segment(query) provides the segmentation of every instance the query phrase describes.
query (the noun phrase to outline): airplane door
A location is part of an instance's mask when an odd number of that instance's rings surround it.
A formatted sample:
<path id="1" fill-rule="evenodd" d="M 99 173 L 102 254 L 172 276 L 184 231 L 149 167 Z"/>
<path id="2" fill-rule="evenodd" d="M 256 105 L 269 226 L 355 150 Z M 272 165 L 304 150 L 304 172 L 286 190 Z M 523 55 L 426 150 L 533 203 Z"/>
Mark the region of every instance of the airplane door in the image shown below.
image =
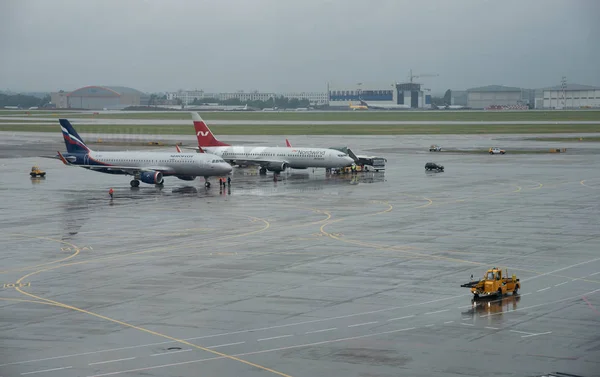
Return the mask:
<path id="1" fill-rule="evenodd" d="M 84 156 L 84 165 L 89 165 L 89 156 L 90 155 L 86 154 Z"/>

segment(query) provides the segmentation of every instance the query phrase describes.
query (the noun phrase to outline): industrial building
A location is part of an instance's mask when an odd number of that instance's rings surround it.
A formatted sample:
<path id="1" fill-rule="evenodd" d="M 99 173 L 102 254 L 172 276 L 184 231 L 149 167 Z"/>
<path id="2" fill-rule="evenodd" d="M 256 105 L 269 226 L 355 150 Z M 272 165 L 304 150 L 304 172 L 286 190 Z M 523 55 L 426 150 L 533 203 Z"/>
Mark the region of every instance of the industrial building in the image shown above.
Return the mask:
<path id="1" fill-rule="evenodd" d="M 566 84 L 542 89 L 540 94 L 536 94 L 535 102 L 536 108 L 555 109 L 569 109 L 592 108 L 600 108 L 600 87 L 576 84 Z"/>
<path id="2" fill-rule="evenodd" d="M 451 100 L 449 104 L 446 105 L 469 107 L 468 106 L 468 95 L 467 91 L 463 90 L 451 90 L 451 94 L 450 96 Z"/>
<path id="3" fill-rule="evenodd" d="M 532 102 L 531 99 L 530 90 L 518 88 L 519 87 L 511 87 L 496 85 L 489 85 L 489 86 L 467 89 L 467 107 L 474 109 L 527 109 L 529 104 Z"/>
<path id="4" fill-rule="evenodd" d="M 307 99 L 311 105 L 327 105 L 329 101 L 328 94 L 327 92 L 285 92 L 281 93 L 278 93 L 277 96 L 281 96 L 290 99 L 296 99 L 300 100 Z"/>
<path id="5" fill-rule="evenodd" d="M 192 104 L 194 100 L 215 99 L 222 101 L 237 99 L 242 103 L 252 101 L 267 101 L 272 98 L 279 97 L 285 97 L 289 99 L 299 99 L 297 100 L 307 99 L 311 105 L 323 105 L 328 103 L 328 97 L 326 92 L 287 92 L 283 93 L 265 92 L 252 91 L 248 92 L 241 91 L 235 92 L 209 93 L 201 90 L 178 90 L 180 91 L 167 93 L 167 99 L 170 100 L 180 99 L 184 105 Z"/>
<path id="6" fill-rule="evenodd" d="M 381 106 L 392 105 L 406 105 L 407 108 L 429 108 L 431 105 L 431 94 L 425 94 L 426 89 L 421 89 L 421 84 L 413 83 L 398 83 L 386 85 L 367 85 L 361 84 L 359 88 L 329 89 L 329 106 L 342 108 L 360 104 L 361 100 L 371 105 Z"/>
<path id="7" fill-rule="evenodd" d="M 216 98 L 214 93 L 207 93 L 202 90 L 179 90 L 176 92 L 167 92 L 166 94 L 167 100 L 172 101 L 177 99 L 181 100 L 182 104 L 187 105 L 192 104 L 196 100 L 202 100 L 206 98 Z"/>
<path id="8" fill-rule="evenodd" d="M 51 94 L 51 101 L 58 108 L 87 109 L 121 109 L 132 106 L 144 106 L 148 105 L 149 95 L 135 89 L 119 86 L 87 86 L 75 90 L 71 92 L 66 92 L 62 91 Z"/>

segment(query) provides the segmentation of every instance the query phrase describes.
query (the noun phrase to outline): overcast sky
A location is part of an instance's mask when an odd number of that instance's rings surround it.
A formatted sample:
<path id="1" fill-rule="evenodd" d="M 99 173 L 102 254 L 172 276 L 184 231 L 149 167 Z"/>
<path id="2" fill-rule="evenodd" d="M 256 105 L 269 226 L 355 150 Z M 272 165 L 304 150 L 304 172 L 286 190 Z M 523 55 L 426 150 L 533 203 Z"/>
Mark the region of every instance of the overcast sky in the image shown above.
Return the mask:
<path id="1" fill-rule="evenodd" d="M 334 88 L 352 88 L 359 82 L 385 87 L 396 81 L 406 81 L 411 67 L 414 73 L 434 73 L 440 76 L 416 79 L 435 92 L 494 84 L 532 88 L 558 85 L 563 75 L 572 83 L 600 85 L 600 0 L 429 0 L 425 1 L 411 0 L 166 0 L 157 1 L 119 0 L 0 0 L 0 89 L 19 91 L 39 91 L 72 90 L 85 85 L 123 85 L 149 92 L 194 89 L 209 91 L 259 90 L 264 91 L 325 91 L 327 81 Z"/>

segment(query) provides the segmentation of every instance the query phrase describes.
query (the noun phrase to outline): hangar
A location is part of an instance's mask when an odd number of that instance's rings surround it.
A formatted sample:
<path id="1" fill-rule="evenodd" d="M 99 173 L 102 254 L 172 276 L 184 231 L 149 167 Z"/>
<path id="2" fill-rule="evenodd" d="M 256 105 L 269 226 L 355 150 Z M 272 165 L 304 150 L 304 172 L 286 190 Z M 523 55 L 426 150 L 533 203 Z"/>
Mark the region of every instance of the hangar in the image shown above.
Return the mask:
<path id="1" fill-rule="evenodd" d="M 148 104 L 149 96 L 142 92 L 132 88 L 117 86 L 87 86 L 75 90 L 69 93 L 52 93 L 52 102 L 57 104 L 57 107 L 66 106 L 66 108 L 83 109 L 120 109 L 132 106 L 144 106 Z"/>
<path id="2" fill-rule="evenodd" d="M 490 85 L 488 86 L 473 88 L 467 90 L 467 106 L 473 109 L 504 108 L 517 108 L 522 107 L 526 108 L 529 101 L 529 94 L 521 88 L 496 85 Z"/>
<path id="3" fill-rule="evenodd" d="M 542 89 L 543 97 L 535 96 L 536 108 L 557 109 L 600 108 L 600 87 L 576 84 L 568 84 L 564 86 L 556 86 Z"/>

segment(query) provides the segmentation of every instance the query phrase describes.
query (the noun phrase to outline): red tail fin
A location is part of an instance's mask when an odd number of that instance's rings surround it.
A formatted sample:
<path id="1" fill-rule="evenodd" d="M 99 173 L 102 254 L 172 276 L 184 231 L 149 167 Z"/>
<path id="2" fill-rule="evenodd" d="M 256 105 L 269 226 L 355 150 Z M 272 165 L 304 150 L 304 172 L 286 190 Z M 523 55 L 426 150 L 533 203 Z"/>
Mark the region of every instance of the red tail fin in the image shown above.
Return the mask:
<path id="1" fill-rule="evenodd" d="M 193 112 L 192 115 L 194 126 L 198 141 L 198 146 L 201 147 L 229 146 L 230 145 L 221 142 L 216 139 L 206 124 L 197 112 Z"/>
<path id="2" fill-rule="evenodd" d="M 286 146 L 288 147 L 292 147 L 288 139 L 286 139 Z"/>
<path id="3" fill-rule="evenodd" d="M 60 151 L 57 151 L 59 158 L 65 165 L 70 165 L 61 153 Z"/>

